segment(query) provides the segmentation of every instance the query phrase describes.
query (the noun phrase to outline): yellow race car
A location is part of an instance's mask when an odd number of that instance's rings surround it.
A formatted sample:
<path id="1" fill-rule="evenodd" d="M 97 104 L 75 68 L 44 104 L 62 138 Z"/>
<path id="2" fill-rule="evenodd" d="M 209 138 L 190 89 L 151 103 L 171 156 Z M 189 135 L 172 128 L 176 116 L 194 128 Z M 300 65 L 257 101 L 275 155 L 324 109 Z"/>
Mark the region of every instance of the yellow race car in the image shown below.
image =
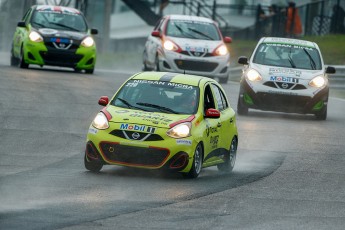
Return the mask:
<path id="1" fill-rule="evenodd" d="M 105 164 L 117 165 L 150 169 L 157 169 L 168 170 L 182 173 L 187 178 L 197 178 L 202 168 L 216 165 L 220 171 L 231 172 L 235 164 L 238 141 L 238 136 L 235 113 L 231 107 L 222 86 L 214 80 L 206 77 L 164 72 L 143 72 L 134 75 L 127 80 L 110 100 L 107 96 L 102 96 L 98 103 L 104 107 L 96 116 L 89 127 L 84 160 L 86 169 L 95 172 L 100 171 Z"/>

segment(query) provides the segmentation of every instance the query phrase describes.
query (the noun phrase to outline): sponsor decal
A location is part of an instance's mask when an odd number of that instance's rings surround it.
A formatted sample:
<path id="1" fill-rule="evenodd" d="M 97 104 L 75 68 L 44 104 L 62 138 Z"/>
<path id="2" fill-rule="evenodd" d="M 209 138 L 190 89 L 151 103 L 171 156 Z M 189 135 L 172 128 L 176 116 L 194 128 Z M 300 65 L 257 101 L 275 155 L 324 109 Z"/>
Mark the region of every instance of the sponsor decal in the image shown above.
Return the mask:
<path id="1" fill-rule="evenodd" d="M 219 135 L 215 135 L 217 136 L 211 136 L 210 138 L 210 142 L 211 148 L 217 148 L 218 145 Z"/>
<path id="2" fill-rule="evenodd" d="M 168 118 L 168 117 L 163 115 L 152 113 L 146 113 L 136 112 L 129 115 L 131 117 L 135 117 L 140 118 L 146 121 L 154 122 L 158 122 L 163 124 L 167 124 L 172 122 L 173 120 Z"/>
<path id="3" fill-rule="evenodd" d="M 299 81 L 299 79 L 291 77 L 277 76 L 270 76 L 270 81 L 280 82 L 293 83 L 298 83 Z"/>
<path id="4" fill-rule="evenodd" d="M 188 146 L 192 145 L 192 141 L 191 140 L 177 139 L 176 142 L 177 145 L 188 145 Z"/>
<path id="5" fill-rule="evenodd" d="M 156 128 L 150 127 L 148 127 L 144 125 L 128 124 L 122 123 L 120 126 L 120 128 L 121 130 L 136 131 L 146 132 L 151 133 L 155 133 Z"/>
<path id="6" fill-rule="evenodd" d="M 295 77 L 300 77 L 302 72 L 298 70 L 289 69 L 275 68 L 269 68 L 269 74 L 273 76 L 276 76 L 280 74 L 293 75 L 297 76 Z"/>
<path id="7" fill-rule="evenodd" d="M 93 134 L 97 134 L 98 130 L 94 128 L 89 128 L 89 133 Z"/>
<path id="8" fill-rule="evenodd" d="M 206 132 L 207 138 L 210 134 L 211 132 L 211 134 L 214 133 L 218 132 L 218 131 L 217 127 L 207 127 Z"/>
<path id="9" fill-rule="evenodd" d="M 288 95 L 298 95 L 298 94 L 293 92 L 279 91 L 275 91 L 269 90 L 268 93 L 273 94 Z"/>
<path id="10" fill-rule="evenodd" d="M 145 84 L 160 85 L 170 87 L 180 88 L 187 89 L 193 89 L 193 86 L 179 83 L 168 82 L 164 81 L 146 80 L 135 80 L 131 83 L 126 83 L 129 84 L 135 84 L 132 87 L 136 84 Z"/>
<path id="11" fill-rule="evenodd" d="M 298 40 L 286 38 L 272 38 L 271 40 L 274 42 L 281 42 L 277 44 L 278 43 L 272 43 L 275 45 L 295 45 L 310 46 L 311 42 L 306 41 L 302 40 Z M 282 43 L 290 43 L 288 44 L 280 44 Z"/>
<path id="12" fill-rule="evenodd" d="M 122 113 L 128 113 L 130 111 L 128 110 L 117 110 L 114 112 L 119 113 L 121 114 Z"/>

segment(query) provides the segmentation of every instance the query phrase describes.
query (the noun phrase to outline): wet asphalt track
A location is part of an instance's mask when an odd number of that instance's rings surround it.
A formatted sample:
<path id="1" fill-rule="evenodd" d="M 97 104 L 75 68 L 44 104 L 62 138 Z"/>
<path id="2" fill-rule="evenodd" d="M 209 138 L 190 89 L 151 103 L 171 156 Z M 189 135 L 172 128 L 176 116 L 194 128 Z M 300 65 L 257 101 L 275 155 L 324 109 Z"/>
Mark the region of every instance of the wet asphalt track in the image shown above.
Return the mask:
<path id="1" fill-rule="evenodd" d="M 233 174 L 219 174 L 216 167 L 206 168 L 197 180 L 187 180 L 178 175 L 163 175 L 158 171 L 151 171 L 112 166 L 105 166 L 99 175 L 88 172 L 83 167 L 83 155 L 86 134 L 90 122 L 101 107 L 96 103 L 101 95 L 111 96 L 130 74 L 97 70 L 94 75 L 77 74 L 68 70 L 58 69 L 34 69 L 24 70 L 0 64 L 0 229 L 272 229 L 345 229 L 345 99 L 330 98 L 329 115 L 326 121 L 316 121 L 313 116 L 250 111 L 249 116 L 238 116 L 239 136 L 240 140 L 236 165 Z M 233 108 L 236 108 L 238 84 L 230 82 L 224 86 Z"/>

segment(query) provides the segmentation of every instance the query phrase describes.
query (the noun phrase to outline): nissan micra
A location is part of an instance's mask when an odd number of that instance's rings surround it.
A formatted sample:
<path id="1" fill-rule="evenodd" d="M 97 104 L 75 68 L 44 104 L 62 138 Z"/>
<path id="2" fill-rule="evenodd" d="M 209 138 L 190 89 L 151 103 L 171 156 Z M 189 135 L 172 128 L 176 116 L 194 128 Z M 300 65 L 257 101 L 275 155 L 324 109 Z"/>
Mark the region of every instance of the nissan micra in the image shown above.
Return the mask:
<path id="1" fill-rule="evenodd" d="M 97 172 L 106 164 L 151 169 L 161 169 L 167 171 L 178 172 L 189 178 L 196 178 L 200 173 L 202 168 L 216 165 L 220 171 L 231 172 L 235 164 L 238 141 L 238 137 L 235 113 L 231 107 L 224 91 L 220 84 L 214 80 L 206 77 L 167 72 L 143 72 L 134 75 L 128 79 L 111 99 L 106 96 L 102 96 L 98 103 L 104 107 L 95 117 L 88 130 L 84 160 L 86 169 Z"/>
<path id="2" fill-rule="evenodd" d="M 243 56 L 239 58 L 238 62 L 244 65 L 243 72 L 240 83 L 240 90 L 238 100 L 237 112 L 241 115 L 247 114 L 249 108 L 254 109 L 293 113 L 310 114 L 314 114 L 318 120 L 325 120 L 327 117 L 327 108 L 329 93 L 329 87 L 328 74 L 335 73 L 335 68 L 330 66 L 325 67 L 321 53 L 317 44 L 313 42 L 303 40 L 286 38 L 266 37 L 259 41 L 250 59 Z"/>

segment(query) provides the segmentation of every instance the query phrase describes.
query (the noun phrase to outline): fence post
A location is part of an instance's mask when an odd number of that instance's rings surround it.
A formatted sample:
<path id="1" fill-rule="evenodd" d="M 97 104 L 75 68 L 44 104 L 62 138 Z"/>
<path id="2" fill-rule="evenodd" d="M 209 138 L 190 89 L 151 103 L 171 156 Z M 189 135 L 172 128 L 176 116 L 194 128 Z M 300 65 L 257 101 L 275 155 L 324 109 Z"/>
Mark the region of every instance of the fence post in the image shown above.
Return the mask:
<path id="1" fill-rule="evenodd" d="M 324 14 L 323 16 L 324 10 L 324 1 L 322 1 L 321 4 L 321 8 L 320 19 L 320 23 L 318 33 L 318 35 L 321 35 L 322 31 L 323 24 Z"/>
<path id="2" fill-rule="evenodd" d="M 212 19 L 215 20 L 216 16 L 215 18 L 216 12 L 216 0 L 214 0 L 213 4 L 212 15 Z"/>

